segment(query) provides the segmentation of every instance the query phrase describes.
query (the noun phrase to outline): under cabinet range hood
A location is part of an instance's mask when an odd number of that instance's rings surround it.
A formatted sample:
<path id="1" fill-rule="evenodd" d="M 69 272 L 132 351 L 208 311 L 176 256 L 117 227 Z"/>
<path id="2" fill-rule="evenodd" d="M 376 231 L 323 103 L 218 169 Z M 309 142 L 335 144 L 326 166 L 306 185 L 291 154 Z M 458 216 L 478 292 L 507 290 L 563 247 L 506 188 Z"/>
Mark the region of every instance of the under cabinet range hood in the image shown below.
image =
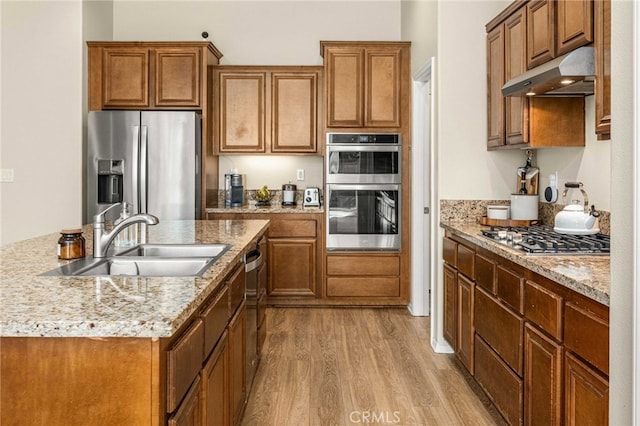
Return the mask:
<path id="1" fill-rule="evenodd" d="M 508 81 L 502 88 L 502 96 L 521 96 L 525 95 L 536 96 L 586 96 L 594 93 L 595 55 L 593 46 L 584 46 L 536 67 Z"/>

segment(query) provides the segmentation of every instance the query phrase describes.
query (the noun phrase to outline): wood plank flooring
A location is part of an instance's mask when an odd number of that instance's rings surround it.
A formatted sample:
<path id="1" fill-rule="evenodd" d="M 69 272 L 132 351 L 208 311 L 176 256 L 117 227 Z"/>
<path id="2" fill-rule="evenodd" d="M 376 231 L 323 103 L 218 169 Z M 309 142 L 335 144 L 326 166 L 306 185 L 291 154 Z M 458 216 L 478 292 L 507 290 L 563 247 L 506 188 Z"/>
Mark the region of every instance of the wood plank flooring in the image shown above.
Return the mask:
<path id="1" fill-rule="evenodd" d="M 266 425 L 285 426 L 373 424 L 416 425 L 504 425 L 502 419 L 453 355 L 435 354 L 429 345 L 429 317 L 412 317 L 406 309 L 354 308 L 268 308 L 267 313 L 267 339 L 242 422 L 243 426 Z"/>

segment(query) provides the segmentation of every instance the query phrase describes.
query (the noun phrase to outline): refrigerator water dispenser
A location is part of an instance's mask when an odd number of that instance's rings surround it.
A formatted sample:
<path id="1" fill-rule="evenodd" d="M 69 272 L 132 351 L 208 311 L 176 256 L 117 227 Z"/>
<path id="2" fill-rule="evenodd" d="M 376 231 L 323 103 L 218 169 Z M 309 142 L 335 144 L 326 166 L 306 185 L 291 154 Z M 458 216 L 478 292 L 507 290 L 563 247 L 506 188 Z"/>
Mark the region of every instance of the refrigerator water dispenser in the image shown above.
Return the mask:
<path id="1" fill-rule="evenodd" d="M 98 160 L 98 204 L 109 204 L 118 203 L 123 201 L 123 160 L 115 160 L 110 159 L 106 160 Z"/>

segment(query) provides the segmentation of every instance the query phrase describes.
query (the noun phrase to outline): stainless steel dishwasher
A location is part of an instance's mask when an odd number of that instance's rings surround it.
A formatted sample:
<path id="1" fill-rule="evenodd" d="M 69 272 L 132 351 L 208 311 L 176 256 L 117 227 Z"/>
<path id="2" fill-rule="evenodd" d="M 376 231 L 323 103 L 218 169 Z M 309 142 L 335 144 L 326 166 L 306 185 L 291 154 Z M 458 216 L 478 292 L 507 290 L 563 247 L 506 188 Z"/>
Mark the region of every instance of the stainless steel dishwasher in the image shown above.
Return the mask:
<path id="1" fill-rule="evenodd" d="M 246 379 L 247 395 L 250 390 L 257 367 L 259 359 L 257 350 L 258 336 L 257 309 L 259 292 L 258 285 L 259 280 L 258 275 L 259 269 L 262 263 L 262 256 L 258 243 L 255 248 L 249 251 L 245 256 L 246 288 L 246 300 L 247 312 L 246 319 L 247 335 L 246 352 L 247 372 Z"/>

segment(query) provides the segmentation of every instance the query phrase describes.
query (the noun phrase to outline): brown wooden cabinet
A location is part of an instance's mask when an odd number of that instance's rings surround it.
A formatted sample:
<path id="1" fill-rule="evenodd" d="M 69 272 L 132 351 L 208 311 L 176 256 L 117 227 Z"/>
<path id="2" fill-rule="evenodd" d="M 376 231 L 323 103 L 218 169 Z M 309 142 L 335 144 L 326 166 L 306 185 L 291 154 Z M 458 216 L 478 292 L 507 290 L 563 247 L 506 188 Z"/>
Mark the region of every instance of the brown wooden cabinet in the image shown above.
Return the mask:
<path id="1" fill-rule="evenodd" d="M 443 336 L 453 349 L 455 352 L 457 349 L 457 315 L 458 311 L 457 296 L 458 292 L 457 273 L 456 269 L 445 263 L 443 271 L 443 299 L 443 307 L 444 311 L 443 318 Z"/>
<path id="2" fill-rule="evenodd" d="M 202 424 L 201 419 L 201 406 L 200 402 L 201 382 L 200 378 L 197 377 L 184 399 L 174 414 L 168 419 L 168 426 L 199 426 Z"/>
<path id="3" fill-rule="evenodd" d="M 218 341 L 214 351 L 211 354 L 202 369 L 202 389 L 201 393 L 202 407 L 202 426 L 226 426 L 230 425 L 230 395 L 229 391 L 230 387 L 229 378 L 230 380 L 228 333 L 226 330 Z"/>
<path id="4" fill-rule="evenodd" d="M 562 55 L 582 46 L 592 43 L 594 40 L 594 7 L 593 0 L 558 0 L 556 8 L 556 48 L 557 56 Z"/>
<path id="5" fill-rule="evenodd" d="M 209 213 L 207 218 L 220 220 L 231 219 L 262 219 L 271 220 L 267 234 L 267 247 L 268 255 L 266 272 L 268 276 L 266 289 L 267 289 L 267 303 L 306 303 L 322 296 L 321 290 L 323 279 L 323 214 L 319 213 L 279 213 L 275 214 L 261 213 Z"/>
<path id="6" fill-rule="evenodd" d="M 378 298 L 391 301 L 401 298 L 400 275 L 400 257 L 395 253 L 370 253 L 355 252 L 351 253 L 328 253 L 326 259 L 326 297 L 341 297 Z"/>
<path id="7" fill-rule="evenodd" d="M 583 97 L 502 97 L 501 88 L 506 82 L 536 65 L 546 62 L 555 56 L 555 14 L 556 2 L 548 0 L 537 0 L 525 3 L 517 1 L 513 3 L 499 15 L 487 24 L 487 150 L 534 147 L 569 146 L 585 146 L 585 103 Z M 570 6 L 562 10 L 572 10 Z"/>
<path id="8" fill-rule="evenodd" d="M 272 67 L 220 66 L 212 68 L 214 108 L 216 112 L 214 116 L 214 143 L 219 153 L 242 153 L 313 154 L 318 152 L 321 126 L 320 120 L 322 84 L 322 67 Z"/>
<path id="9" fill-rule="evenodd" d="M 525 358 L 524 373 L 524 382 L 525 386 L 524 393 L 524 425 L 535 425 L 539 424 L 552 425 L 562 424 L 562 380 L 563 350 L 561 345 L 538 330 L 530 324 L 525 326 L 524 349 Z"/>
<path id="10" fill-rule="evenodd" d="M 487 249 L 475 245 L 453 233 L 447 231 L 443 243 L 444 270 L 443 274 L 444 336 L 455 348 L 457 357 L 470 372 L 509 424 L 607 424 L 609 355 L 609 309 L 597 302 L 515 263 Z"/>
<path id="11" fill-rule="evenodd" d="M 556 56 L 556 45 L 555 41 L 556 23 L 555 19 L 556 9 L 556 0 L 531 0 L 526 4 L 527 18 L 527 41 L 526 45 L 527 57 L 527 65 L 528 69 L 533 68 L 552 59 Z"/>
<path id="12" fill-rule="evenodd" d="M 246 336 L 247 332 L 246 327 L 246 302 L 242 301 L 229 323 L 228 329 L 229 337 L 229 373 L 230 377 L 229 381 L 230 387 L 229 391 L 230 405 L 229 413 L 233 420 L 232 424 L 238 424 L 243 413 L 246 401 Z"/>
<path id="13" fill-rule="evenodd" d="M 594 3 L 594 18 L 595 36 L 594 34 L 596 76 L 595 79 L 595 99 L 596 129 L 597 138 L 600 140 L 610 139 L 611 125 L 611 0 L 596 0 Z"/>
<path id="14" fill-rule="evenodd" d="M 609 389 L 608 380 L 595 369 L 568 351 L 564 356 L 565 381 L 564 385 L 565 411 L 564 424 L 573 426 L 584 425 L 608 425 L 609 411 Z"/>
<path id="15" fill-rule="evenodd" d="M 475 332 L 474 327 L 474 291 L 475 283 L 460 273 L 457 280 L 457 305 L 458 309 L 457 322 L 457 335 L 456 354 L 458 358 L 472 375 L 474 374 L 474 336 Z"/>
<path id="16" fill-rule="evenodd" d="M 321 54 L 324 60 L 326 87 L 326 125 L 331 128 L 338 127 L 351 128 L 355 127 L 392 128 L 400 128 L 403 114 L 403 98 L 410 98 L 408 88 L 403 81 L 410 71 L 409 65 L 410 43 L 406 42 L 349 42 L 321 41 Z"/>
<path id="17" fill-rule="evenodd" d="M 210 42 L 88 42 L 89 106 L 89 110 L 118 109 L 204 109 L 206 104 L 207 64 L 217 64 L 222 55 Z"/>

